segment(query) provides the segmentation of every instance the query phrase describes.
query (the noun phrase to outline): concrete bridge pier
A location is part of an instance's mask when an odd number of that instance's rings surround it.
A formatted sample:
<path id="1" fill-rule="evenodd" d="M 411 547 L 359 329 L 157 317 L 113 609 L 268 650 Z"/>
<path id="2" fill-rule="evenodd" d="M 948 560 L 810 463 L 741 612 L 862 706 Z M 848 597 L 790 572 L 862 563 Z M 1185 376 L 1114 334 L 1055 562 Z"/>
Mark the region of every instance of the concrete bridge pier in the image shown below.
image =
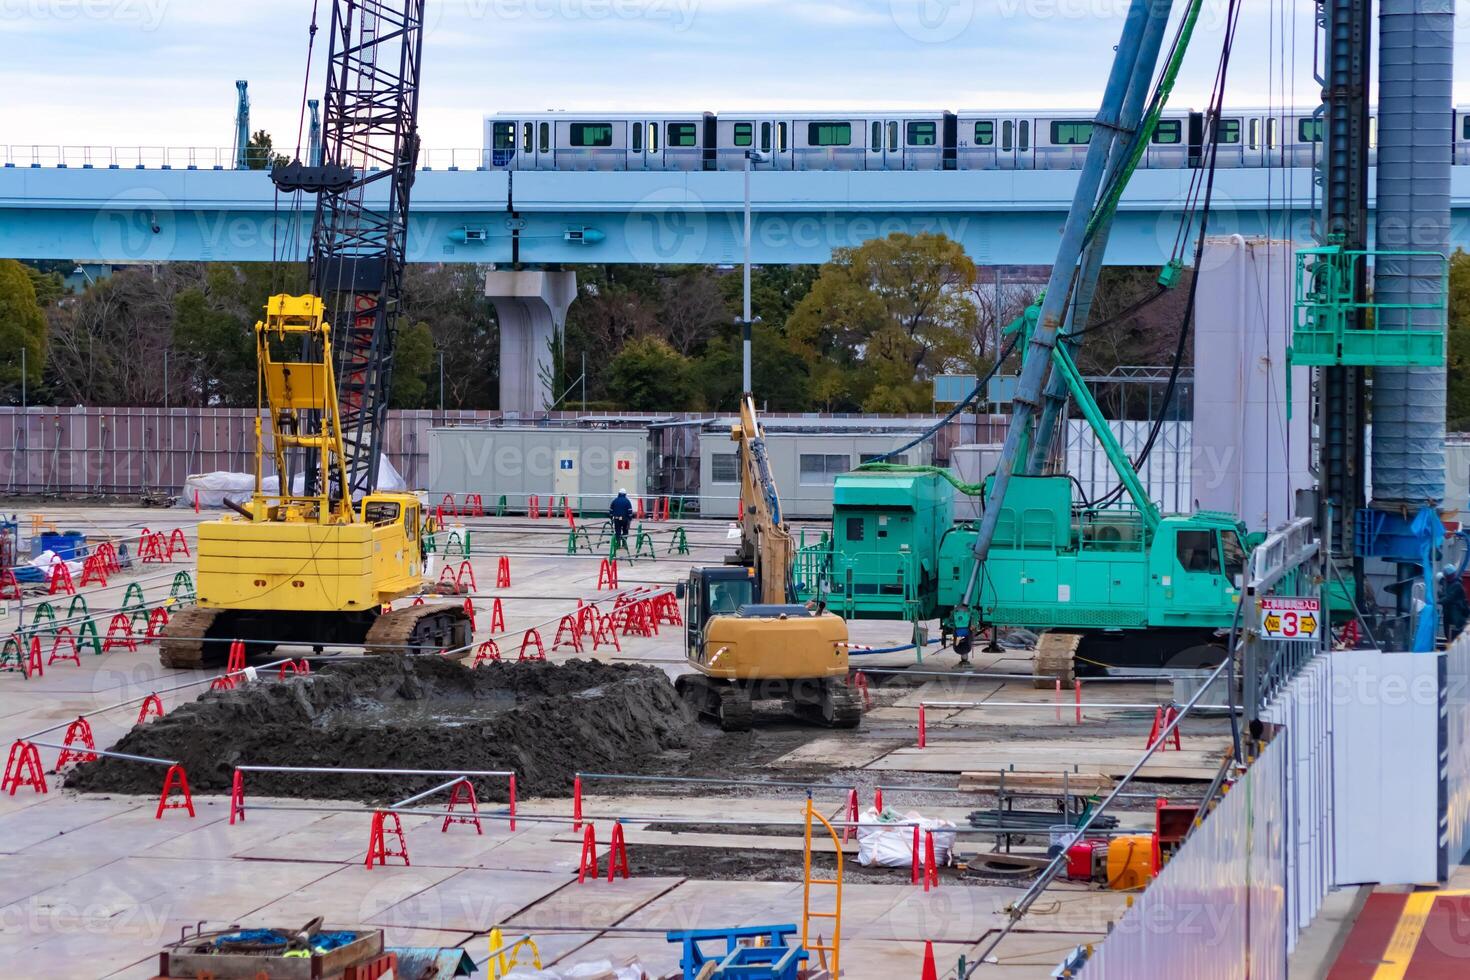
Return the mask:
<path id="1" fill-rule="evenodd" d="M 568 310 L 577 294 L 576 273 L 571 271 L 511 271 L 497 270 L 486 273 L 485 294 L 497 309 L 500 331 L 500 408 L 504 413 L 529 414 L 546 410 L 554 397 L 548 380 L 552 368 L 551 341 L 563 334 Z"/>

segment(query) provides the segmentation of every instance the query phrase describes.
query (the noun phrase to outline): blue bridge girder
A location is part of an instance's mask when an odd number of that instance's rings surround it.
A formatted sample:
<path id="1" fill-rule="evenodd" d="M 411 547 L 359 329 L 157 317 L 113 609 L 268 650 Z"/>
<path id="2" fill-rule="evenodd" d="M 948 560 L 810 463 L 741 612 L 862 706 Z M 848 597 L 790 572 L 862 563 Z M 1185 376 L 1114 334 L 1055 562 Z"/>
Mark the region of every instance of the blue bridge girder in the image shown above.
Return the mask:
<path id="1" fill-rule="evenodd" d="M 540 265 L 606 263 L 730 264 L 740 261 L 742 237 L 743 175 L 737 172 L 560 172 L 428 171 L 417 176 L 409 235 L 409 261 Z M 278 198 L 266 174 L 258 171 L 0 168 L 0 257 L 108 262 L 210 261 L 257 262 L 305 257 L 313 202 Z M 939 231 L 961 242 L 978 265 L 1050 264 L 1077 176 L 1076 171 L 830 172 L 758 172 L 752 176 L 753 259 L 760 264 L 825 262 L 834 250 L 893 232 Z M 1216 177 L 1211 234 L 1285 237 L 1309 243 L 1319 205 L 1310 168 L 1220 170 Z M 1123 199 L 1107 255 L 1111 265 L 1157 265 L 1171 257 L 1193 170 L 1139 170 Z M 1470 249 L 1470 167 L 1455 167 L 1452 185 L 1452 244 Z"/>

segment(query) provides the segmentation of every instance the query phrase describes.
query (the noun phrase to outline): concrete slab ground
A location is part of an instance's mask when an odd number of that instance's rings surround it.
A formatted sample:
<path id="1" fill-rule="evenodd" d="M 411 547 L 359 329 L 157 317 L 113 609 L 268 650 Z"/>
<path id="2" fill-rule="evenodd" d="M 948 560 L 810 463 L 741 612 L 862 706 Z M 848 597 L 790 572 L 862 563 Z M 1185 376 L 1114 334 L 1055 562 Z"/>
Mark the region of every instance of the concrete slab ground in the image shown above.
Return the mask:
<path id="1" fill-rule="evenodd" d="M 194 818 L 175 810 L 155 819 L 156 798 L 74 793 L 48 772 L 49 793 L 0 794 L 0 958 L 9 976 L 152 977 L 158 949 L 188 927 L 295 925 L 322 914 L 330 925 L 382 926 L 393 943 L 462 946 L 483 961 L 490 927 L 535 935 L 548 967 L 603 959 L 640 962 L 656 977 L 677 970 L 677 950 L 664 940 L 664 930 L 802 921 L 799 833 L 650 826 L 650 820 L 796 822 L 806 801 L 801 789 L 768 785 L 793 778 L 835 783 L 813 792 L 822 813 L 841 818 L 849 785 L 867 807 L 875 784 L 955 787 L 957 773 L 1003 769 L 1114 771 L 1127 766 L 1141 753 L 1149 719 L 1139 712 L 1100 710 L 1075 727 L 1065 698 L 1058 720 L 1054 692 L 1031 688 L 1027 653 L 976 654 L 973 670 L 1014 672 L 1017 681 L 934 678 L 917 683 L 874 681 L 875 709 L 856 733 L 813 732 L 779 718 L 759 721 L 749 762 L 731 764 L 756 787 L 589 784 L 583 805 L 605 848 L 609 820 L 624 816 L 631 854 L 735 851 L 767 858 L 780 881 L 701 877 L 693 857 L 690 874 L 654 873 L 616 881 L 575 881 L 581 838 L 570 830 L 568 799 L 521 799 L 517 829 L 486 815 L 482 834 L 463 824 L 441 833 L 437 818 L 405 816 L 412 866 L 364 867 L 369 813 L 360 802 L 249 799 L 252 805 L 306 806 L 317 812 L 249 809 L 243 823 L 229 824 L 226 798 L 196 795 Z M 941 976 L 1003 925 L 1020 887 L 946 873 L 942 887 L 927 893 L 909 884 L 908 867 L 845 883 L 842 906 L 842 973 L 853 980 L 918 976 L 926 939 L 935 943 Z M 581 602 L 607 602 L 613 593 L 595 588 L 600 555 L 566 554 L 567 528 L 562 520 L 471 518 L 460 523 L 471 539 L 467 560 L 475 578 L 476 644 L 491 638 L 488 612 L 498 599 L 507 622 L 495 639 L 511 660 L 526 629 L 542 628 L 549 647 L 557 620 Z M 136 650 L 120 648 L 46 666 L 43 677 L 0 672 L 0 741 L 32 736 L 55 742 L 74 717 L 122 704 L 90 718 L 99 748 L 111 744 L 136 724 L 139 700 L 158 691 L 167 711 L 207 690 L 199 675 L 162 668 L 154 644 L 140 639 Z M 1077 944 L 1099 941 L 1124 908 L 1124 896 L 1064 882 L 997 948 L 991 976 L 1044 977 Z M 691 556 L 670 555 L 674 524 L 648 523 L 658 558 L 620 563 L 621 586 L 667 586 L 685 577 L 692 563 L 718 565 L 730 548 L 724 522 L 687 521 Z M 198 518 L 191 511 L 46 506 L 57 526 L 113 540 L 136 557 L 139 532 L 180 530 L 192 552 Z M 178 608 L 166 598 L 179 572 L 193 573 L 192 555 L 140 565 L 82 593 L 102 632 L 137 583 L 150 607 Z M 683 672 L 682 632 L 666 625 L 657 638 L 634 637 L 583 655 Z M 985 795 L 890 790 L 890 807 L 963 822 L 970 811 L 994 803 Z M 983 708 L 936 712 L 932 746 L 915 749 L 914 710 L 922 699 L 1037 702 L 1024 719 Z M 1185 752 L 1169 754 L 1160 765 L 1213 776 L 1219 729 L 1186 732 Z M 1143 683 L 1100 685 L 1087 698 L 1112 703 L 1155 702 L 1169 695 Z M 906 623 L 852 623 L 853 642 L 878 647 L 906 642 Z M 0 636 L 30 626 L 43 594 L 0 608 Z M 865 668 L 917 666 L 910 652 L 863 658 Z M 961 835 L 960 858 L 990 850 L 990 837 Z M 511 558 L 512 586 L 494 589 L 496 559 Z M 951 671 L 955 658 L 943 653 L 926 657 L 922 669 Z M 41 749 L 46 769 L 54 768 L 56 750 Z M 782 745 L 768 760 L 756 748 Z M 1142 808 L 1124 821 L 1147 823 Z M 577 655 L 559 648 L 553 661 Z"/>

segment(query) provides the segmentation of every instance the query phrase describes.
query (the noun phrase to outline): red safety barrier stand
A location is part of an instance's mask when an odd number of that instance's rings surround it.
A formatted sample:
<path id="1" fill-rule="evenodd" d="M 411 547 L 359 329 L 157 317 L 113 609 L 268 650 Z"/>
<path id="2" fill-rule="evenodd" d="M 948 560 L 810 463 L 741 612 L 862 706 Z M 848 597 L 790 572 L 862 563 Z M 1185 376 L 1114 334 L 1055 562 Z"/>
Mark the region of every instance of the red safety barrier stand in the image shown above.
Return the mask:
<path id="1" fill-rule="evenodd" d="M 182 528 L 175 528 L 170 536 L 167 546 L 166 553 L 167 560 L 172 561 L 176 552 L 180 552 L 186 556 L 192 557 L 184 532 Z"/>
<path id="2" fill-rule="evenodd" d="M 598 863 L 595 827 L 592 823 L 588 823 L 585 828 L 583 844 L 579 863 L 578 884 L 584 883 L 589 876 L 595 881 L 598 877 Z"/>
<path id="3" fill-rule="evenodd" d="M 164 713 L 161 700 L 156 693 L 151 693 L 142 702 L 136 724 L 143 724 L 150 718 L 150 708 L 153 717 L 163 718 Z"/>
<path id="4" fill-rule="evenodd" d="M 47 667 L 59 660 L 64 661 L 68 660 L 81 667 L 79 651 L 74 634 L 70 626 L 63 626 L 57 631 L 47 663 Z"/>
<path id="5" fill-rule="evenodd" d="M 138 647 L 132 631 L 131 620 L 127 613 L 119 613 L 114 615 L 109 625 L 103 645 L 103 653 L 109 652 L 117 646 L 132 652 L 137 652 Z"/>
<path id="6" fill-rule="evenodd" d="M 63 741 L 63 746 L 55 768 L 59 771 L 68 761 L 87 762 L 96 761 L 95 746 L 90 724 L 85 718 L 80 716 L 67 727 Z"/>
<path id="7" fill-rule="evenodd" d="M 400 818 L 396 812 L 379 810 L 374 812 L 371 825 L 369 845 L 364 866 L 370 869 L 376 864 L 386 865 L 388 857 L 402 857 L 404 866 L 411 866 Z M 389 850 L 386 839 L 388 835 L 395 836 L 399 841 L 398 850 Z M 386 823 L 391 818 L 391 827 Z"/>
<path id="8" fill-rule="evenodd" d="M 158 806 L 155 815 L 155 819 L 161 819 L 165 810 L 184 809 L 192 819 L 195 813 L 185 770 L 181 765 L 175 764 L 169 767 L 165 775 Z M 169 798 L 172 791 L 177 791 L 181 797 L 180 801 L 172 802 Z"/>
<path id="9" fill-rule="evenodd" d="M 518 661 L 524 661 L 528 659 L 545 660 L 546 656 L 542 640 L 538 631 L 533 628 L 526 631 L 519 650 Z M 528 658 L 527 650 L 534 644 L 535 651 L 534 655 Z"/>
<path id="10" fill-rule="evenodd" d="M 476 654 L 471 666 L 476 667 L 483 663 L 490 662 L 501 662 L 501 651 L 494 639 L 487 639 L 477 649 Z"/>
<path id="11" fill-rule="evenodd" d="M 0 782 L 0 793 L 6 793 L 13 797 L 21 786 L 29 786 L 41 794 L 47 794 L 48 790 L 37 746 L 26 740 L 17 740 L 11 747 L 3 778 Z"/>
<path id="12" fill-rule="evenodd" d="M 559 622 L 551 652 L 556 652 L 565 644 L 578 653 L 583 652 L 580 633 L 574 613 L 563 616 Z"/>
<path id="13" fill-rule="evenodd" d="M 52 566 L 48 590 L 48 595 L 55 595 L 60 591 L 67 595 L 76 595 L 76 589 L 68 565 L 64 560 L 58 559 Z"/>
<path id="14" fill-rule="evenodd" d="M 511 587 L 511 579 L 510 562 L 508 556 L 500 556 L 498 560 L 496 588 L 507 588 Z"/>
<path id="15" fill-rule="evenodd" d="M 846 806 L 845 819 L 849 826 L 844 829 L 843 842 L 847 843 L 856 838 L 857 834 L 857 824 L 860 818 L 857 788 L 852 788 L 849 792 Z"/>
<path id="16" fill-rule="evenodd" d="M 1172 705 L 1157 707 L 1146 747 L 1152 748 L 1163 739 L 1163 743 L 1159 747 L 1159 751 L 1164 751 L 1168 749 L 1171 741 L 1175 750 L 1182 750 L 1179 726 L 1175 727 L 1168 738 L 1163 738 L 1162 733 L 1178 716 L 1177 709 Z"/>
<path id="17" fill-rule="evenodd" d="M 934 949 L 932 941 L 926 941 L 920 980 L 938 980 Z"/>
<path id="18" fill-rule="evenodd" d="M 924 874 L 924 891 L 929 891 L 931 886 L 935 888 L 939 887 L 936 856 L 933 831 L 925 831 Z"/>
<path id="19" fill-rule="evenodd" d="M 619 871 L 625 880 L 630 877 L 628 856 L 621 822 L 615 820 L 609 844 L 608 875 L 608 883 L 614 882 Z"/>
<path id="20" fill-rule="evenodd" d="M 229 824 L 233 825 L 238 821 L 243 822 L 245 818 L 243 772 L 237 770 L 233 773 L 230 807 Z"/>
<path id="21" fill-rule="evenodd" d="M 926 719 L 926 712 L 925 705 L 921 702 L 918 707 L 918 734 L 917 747 L 922 749 L 926 747 L 927 740 Z"/>
<path id="22" fill-rule="evenodd" d="M 457 783 L 452 787 L 441 832 L 447 832 L 451 824 L 472 824 L 478 835 L 484 835 L 478 812 L 477 799 L 473 785 L 467 778 Z M 469 810 L 468 814 L 454 814 L 455 806 L 468 806 Z"/>
<path id="23" fill-rule="evenodd" d="M 505 619 L 502 601 L 500 597 L 496 597 L 493 602 L 489 627 L 492 632 L 505 632 Z"/>
<path id="24" fill-rule="evenodd" d="M 44 668 L 41 656 L 41 641 L 39 635 L 33 635 L 30 639 L 28 649 L 26 675 L 27 679 L 32 676 L 44 676 Z"/>
<path id="25" fill-rule="evenodd" d="M 573 827 L 574 832 L 582 830 L 583 803 L 582 805 L 582 783 L 580 775 L 574 776 L 573 799 L 573 816 L 574 820 Z"/>

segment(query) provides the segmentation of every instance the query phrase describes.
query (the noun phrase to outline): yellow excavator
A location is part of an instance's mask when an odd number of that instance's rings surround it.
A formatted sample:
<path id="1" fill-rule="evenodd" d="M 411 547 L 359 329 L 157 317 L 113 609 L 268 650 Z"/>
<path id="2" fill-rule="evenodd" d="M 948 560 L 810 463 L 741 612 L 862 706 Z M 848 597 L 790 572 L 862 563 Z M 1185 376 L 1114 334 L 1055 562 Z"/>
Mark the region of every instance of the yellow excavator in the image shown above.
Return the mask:
<path id="1" fill-rule="evenodd" d="M 247 654 L 265 654 L 279 645 L 363 644 L 368 654 L 463 649 L 471 641 L 468 614 L 457 604 L 411 606 L 385 613 L 383 605 L 422 590 L 425 564 L 420 528 L 422 509 L 415 495 L 376 491 L 407 248 L 409 204 L 419 150 L 416 126 L 423 34 L 423 0 L 334 0 L 321 152 L 273 168 L 269 175 L 283 201 L 317 196 L 310 238 L 309 295 L 269 297 L 264 320 L 255 326 L 258 372 L 255 487 L 248 503 L 227 502 L 237 514 L 199 524 L 197 604 L 172 616 L 160 645 L 161 661 L 171 668 L 224 664 L 233 640 L 245 641 Z M 272 494 L 265 489 L 265 424 L 280 485 Z"/>
<path id="2" fill-rule="evenodd" d="M 266 319 L 256 325 L 260 410 L 256 419 L 256 489 L 247 504 L 226 501 L 238 514 L 199 524 L 197 606 L 180 611 L 169 621 L 159 648 L 162 664 L 180 669 L 224 664 L 232 641 L 243 640 L 249 654 L 266 654 L 279 644 L 323 646 L 334 642 L 364 645 L 369 654 L 463 648 L 471 641 L 466 611 L 456 605 L 419 605 L 382 613 L 382 605 L 421 591 L 425 561 L 420 536 L 421 507 L 416 495 L 401 493 L 367 493 L 357 505 L 342 489 L 349 485 L 332 357 L 331 332 L 320 297 L 279 295 L 269 298 Z M 264 492 L 263 469 L 266 454 L 261 416 L 269 419 L 276 472 L 286 481 L 288 454 L 298 450 L 317 463 L 315 479 L 303 483 L 302 494 L 285 485 L 275 495 Z M 304 356 L 281 356 L 276 352 L 304 352 Z M 318 492 L 304 493 L 310 482 Z"/>
<path id="3" fill-rule="evenodd" d="M 676 690 L 696 711 L 719 722 L 724 731 L 746 731 L 752 727 L 754 701 L 778 700 L 799 717 L 837 728 L 855 728 L 861 721 L 861 703 L 846 683 L 849 667 L 846 621 L 825 610 L 796 602 L 792 578 L 796 546 L 782 517 L 781 505 L 752 396 L 743 396 L 739 423 L 732 427 L 731 438 L 739 447 L 742 514 L 740 550 L 722 566 L 697 568 L 675 589 L 684 602 L 687 659 L 694 672 L 675 678 Z"/>

